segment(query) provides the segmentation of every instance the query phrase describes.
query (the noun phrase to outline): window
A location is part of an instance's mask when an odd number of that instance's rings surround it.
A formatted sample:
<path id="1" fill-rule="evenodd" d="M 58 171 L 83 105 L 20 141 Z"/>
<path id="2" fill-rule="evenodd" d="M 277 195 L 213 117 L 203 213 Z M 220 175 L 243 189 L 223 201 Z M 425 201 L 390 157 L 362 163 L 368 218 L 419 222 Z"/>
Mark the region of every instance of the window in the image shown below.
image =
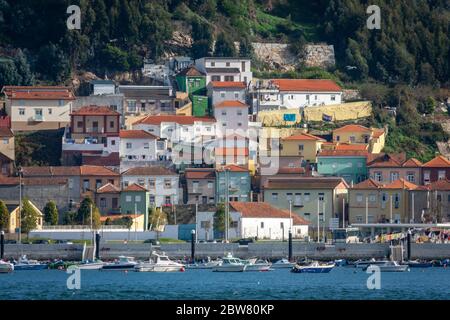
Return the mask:
<path id="1" fill-rule="evenodd" d="M 64 104 L 64 100 L 59 100 L 59 106 L 63 106 Z"/>
<path id="2" fill-rule="evenodd" d="M 357 194 L 356 197 L 356 201 L 359 202 L 363 202 L 363 195 L 361 194 Z"/>
<path id="3" fill-rule="evenodd" d="M 237 113 L 238 116 L 242 116 L 242 110 L 238 110 Z"/>
<path id="4" fill-rule="evenodd" d="M 278 201 L 278 193 L 272 193 L 272 201 Z"/>
<path id="5" fill-rule="evenodd" d="M 170 205 L 171 203 L 171 196 L 165 196 L 165 203 L 166 205 Z"/>
<path id="6" fill-rule="evenodd" d="M 221 77 L 217 75 L 213 75 L 215 76 L 211 76 L 211 81 L 221 81 Z"/>
<path id="7" fill-rule="evenodd" d="M 88 191 L 89 187 L 89 181 L 90 180 L 87 179 L 83 180 L 83 192 L 84 192 Z"/>
<path id="8" fill-rule="evenodd" d="M 164 184 L 165 188 L 171 188 L 172 186 L 172 184 L 171 179 L 164 179 Z"/>
<path id="9" fill-rule="evenodd" d="M 240 93 L 236 92 L 234 93 L 234 97 L 236 100 L 239 99 L 239 94 Z"/>
<path id="10" fill-rule="evenodd" d="M 221 98 L 225 98 L 225 92 L 220 92 L 220 96 Z"/>
<path id="11" fill-rule="evenodd" d="M 132 143 L 128 142 L 126 144 L 126 148 L 129 149 L 133 148 L 132 147 Z"/>
<path id="12" fill-rule="evenodd" d="M 213 181 L 208 181 L 207 187 L 209 188 L 207 189 L 212 189 L 213 187 L 213 183 L 214 185 Z"/>
<path id="13" fill-rule="evenodd" d="M 412 182 L 414 183 L 415 181 L 415 173 L 413 172 L 407 172 L 407 181 Z"/>
<path id="14" fill-rule="evenodd" d="M 226 62 L 226 66 L 229 67 L 230 67 L 230 62 Z"/>
<path id="15" fill-rule="evenodd" d="M 446 175 L 446 171 L 444 170 L 439 170 L 438 173 L 438 180 L 440 180 L 445 179 Z"/>
<path id="16" fill-rule="evenodd" d="M 287 192 L 286 197 L 288 201 L 292 201 L 293 197 L 293 194 L 292 193 L 288 193 Z"/>
<path id="17" fill-rule="evenodd" d="M 227 114 L 227 112 L 226 111 L 222 111 L 221 114 L 222 116 L 226 116 Z"/>
<path id="18" fill-rule="evenodd" d="M 311 214 L 309 213 L 304 213 L 304 217 L 309 219 L 309 218 Z"/>
<path id="19" fill-rule="evenodd" d="M 349 140 L 351 143 L 355 143 L 356 139 L 355 136 L 351 136 L 350 135 Z"/>
<path id="20" fill-rule="evenodd" d="M 73 189 L 74 180 L 71 178 L 70 179 L 69 177 L 68 182 L 69 189 Z"/>
<path id="21" fill-rule="evenodd" d="M 136 101 L 132 100 L 128 100 L 128 111 L 131 112 L 136 112 Z"/>
<path id="22" fill-rule="evenodd" d="M 331 95 L 331 101 L 335 101 L 336 99 L 335 95 Z"/>
<path id="23" fill-rule="evenodd" d="M 295 193 L 294 207 L 295 206 L 303 206 L 302 200 L 301 193 Z"/>
<path id="24" fill-rule="evenodd" d="M 398 209 L 400 204 L 400 198 L 399 194 L 395 194 L 394 197 L 394 205 L 396 209 Z"/>
<path id="25" fill-rule="evenodd" d="M 201 228 L 204 229 L 210 229 L 211 225 L 210 221 L 201 221 Z"/>
<path id="26" fill-rule="evenodd" d="M 336 136 L 336 141 L 340 141 L 340 136 Z"/>
<path id="27" fill-rule="evenodd" d="M 52 110 L 50 107 L 48 110 L 48 114 L 51 115 L 52 114 Z"/>
<path id="28" fill-rule="evenodd" d="M 156 203 L 155 202 L 155 196 L 154 195 L 150 195 L 149 198 L 149 202 L 152 204 Z"/>
<path id="29" fill-rule="evenodd" d="M 25 115 L 25 108 L 19 108 L 19 115 Z"/>
<path id="30" fill-rule="evenodd" d="M 225 76 L 224 79 L 225 81 L 234 82 L 234 76 Z"/>
<path id="31" fill-rule="evenodd" d="M 141 196 L 140 195 L 136 195 L 135 198 L 135 202 L 141 202 Z"/>
<path id="32" fill-rule="evenodd" d="M 149 149 L 149 143 L 144 143 L 144 149 Z"/>
<path id="33" fill-rule="evenodd" d="M 370 194 L 369 197 L 369 202 L 373 202 L 372 203 L 376 202 L 376 195 L 374 194 Z"/>
<path id="34" fill-rule="evenodd" d="M 238 122 L 238 125 L 239 127 L 243 125 L 242 124 L 241 122 Z"/>
<path id="35" fill-rule="evenodd" d="M 318 100 L 318 96 L 316 94 L 315 96 L 315 100 Z"/>
<path id="36" fill-rule="evenodd" d="M 430 171 L 424 171 L 424 182 L 430 182 Z"/>
<path id="37" fill-rule="evenodd" d="M 304 145 L 302 144 L 298 146 L 299 151 L 303 151 L 304 149 Z"/>
<path id="38" fill-rule="evenodd" d="M 126 202 L 131 202 L 132 201 L 132 197 L 128 195 L 126 197 Z"/>
<path id="39" fill-rule="evenodd" d="M 211 62 L 210 63 L 211 67 L 215 67 L 215 62 L 213 61 Z"/>
<path id="40" fill-rule="evenodd" d="M 357 215 L 356 218 L 356 222 L 358 223 L 362 223 L 363 222 L 363 218 L 362 215 Z"/>
<path id="41" fill-rule="evenodd" d="M 280 228 L 284 230 L 284 223 L 282 222 L 280 222 Z"/>
<path id="42" fill-rule="evenodd" d="M 193 191 L 196 192 L 197 192 L 199 185 L 199 181 L 193 181 Z"/>
<path id="43" fill-rule="evenodd" d="M 263 229 L 264 229 L 264 222 L 261 222 L 260 224 L 260 228 Z"/>
<path id="44" fill-rule="evenodd" d="M 83 121 L 77 121 L 77 128 L 83 128 Z"/>
<path id="45" fill-rule="evenodd" d="M 245 61 L 242 61 L 241 64 L 241 72 L 246 72 L 246 66 Z"/>
<path id="46" fill-rule="evenodd" d="M 101 198 L 100 201 L 100 207 L 105 208 L 106 206 L 106 198 Z"/>
<path id="47" fill-rule="evenodd" d="M 3 144 L 8 144 L 8 138 L 3 138 Z"/>
<path id="48" fill-rule="evenodd" d="M 319 193 L 319 201 L 324 201 L 324 193 Z"/>
<path id="49" fill-rule="evenodd" d="M 141 112 L 145 112 L 146 108 L 146 104 L 145 103 L 141 103 L 141 109 L 140 107 Z"/>
<path id="50" fill-rule="evenodd" d="M 145 179 L 141 178 L 139 178 L 137 183 L 142 186 L 146 185 L 145 184 Z"/>
<path id="51" fill-rule="evenodd" d="M 153 179 L 149 179 L 149 188 L 150 188 L 154 189 L 155 187 L 155 180 Z"/>
<path id="52" fill-rule="evenodd" d="M 116 127 L 115 126 L 115 125 L 114 121 L 110 121 L 109 123 L 109 127 L 112 128 Z"/>
<path id="53" fill-rule="evenodd" d="M 391 182 L 395 181 L 399 179 L 399 173 L 397 172 L 391 172 L 390 175 L 390 180 Z"/>
<path id="54" fill-rule="evenodd" d="M 374 172 L 374 180 L 380 182 L 382 181 L 382 172 Z"/>
<path id="55" fill-rule="evenodd" d="M 304 200 L 305 202 L 309 202 L 310 200 L 310 193 L 305 193 L 304 196 Z"/>
<path id="56" fill-rule="evenodd" d="M 230 224 L 230 228 L 238 228 L 238 221 L 232 221 Z"/>

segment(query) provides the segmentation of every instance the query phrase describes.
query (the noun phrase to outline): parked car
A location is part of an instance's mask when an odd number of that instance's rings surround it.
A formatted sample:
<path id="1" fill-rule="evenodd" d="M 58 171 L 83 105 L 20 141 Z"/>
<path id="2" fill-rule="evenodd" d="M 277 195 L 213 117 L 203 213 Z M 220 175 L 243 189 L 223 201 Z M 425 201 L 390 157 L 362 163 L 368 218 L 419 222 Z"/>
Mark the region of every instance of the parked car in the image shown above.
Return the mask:
<path id="1" fill-rule="evenodd" d="M 153 245 L 160 245 L 160 242 L 158 240 L 154 239 L 148 239 L 143 242 L 145 243 L 149 243 Z"/>
<path id="2" fill-rule="evenodd" d="M 248 245 L 249 243 L 253 243 L 255 242 L 253 238 L 248 238 L 246 239 L 240 239 L 233 242 L 234 243 L 238 243 L 240 245 Z"/>
<path id="3" fill-rule="evenodd" d="M 32 243 L 35 244 L 49 244 L 52 242 L 49 240 L 43 239 L 40 239 L 36 240 Z"/>
<path id="4" fill-rule="evenodd" d="M 18 242 L 15 240 L 5 240 L 5 242 L 3 243 L 8 244 L 15 244 Z"/>

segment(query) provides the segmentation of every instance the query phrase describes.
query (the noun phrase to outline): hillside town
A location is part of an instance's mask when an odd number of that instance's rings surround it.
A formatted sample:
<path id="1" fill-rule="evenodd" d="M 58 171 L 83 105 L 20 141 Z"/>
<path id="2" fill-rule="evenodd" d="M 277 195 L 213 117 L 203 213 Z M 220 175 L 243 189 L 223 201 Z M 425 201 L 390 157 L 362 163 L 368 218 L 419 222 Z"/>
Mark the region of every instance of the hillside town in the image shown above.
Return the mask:
<path id="1" fill-rule="evenodd" d="M 153 64 L 144 66 L 143 73 L 153 80 L 154 85 L 123 85 L 108 79 L 90 80 L 87 95 L 75 95 L 73 88 L 64 86 L 5 86 L 1 89 L 3 112 L 0 122 L 0 199 L 6 206 L 11 216 L 7 230 L 10 239 L 16 239 L 18 233 L 31 233 L 52 238 L 52 229 L 93 223 L 77 219 L 77 214 L 86 202 L 98 210 L 100 223 L 96 229 L 109 228 L 116 225 L 142 232 L 144 241 L 147 231 L 177 229 L 173 237 L 185 240 L 190 239 L 189 230 L 195 228 L 199 240 L 255 238 L 270 240 L 284 240 L 291 231 L 295 239 L 317 239 L 321 232 L 324 240 L 336 229 L 356 226 L 373 239 L 382 233 L 398 231 L 421 224 L 437 225 L 450 221 L 450 160 L 441 154 L 425 163 L 401 153 L 383 153 L 390 127 L 376 128 L 366 127 L 358 123 L 370 112 L 370 102 L 347 97 L 349 93 L 331 79 L 254 79 L 250 58 L 208 57 L 194 60 L 188 57 L 173 57 L 158 69 Z M 60 132 L 60 143 L 43 152 L 60 155 L 58 166 L 17 166 L 15 137 L 32 132 Z M 36 212 L 34 220 L 21 215 L 25 202 Z M 230 219 L 221 226 L 214 217 L 221 211 Z M 49 219 L 48 207 L 54 206 L 58 216 Z M 335 124 L 334 129 L 325 129 L 329 123 Z"/>

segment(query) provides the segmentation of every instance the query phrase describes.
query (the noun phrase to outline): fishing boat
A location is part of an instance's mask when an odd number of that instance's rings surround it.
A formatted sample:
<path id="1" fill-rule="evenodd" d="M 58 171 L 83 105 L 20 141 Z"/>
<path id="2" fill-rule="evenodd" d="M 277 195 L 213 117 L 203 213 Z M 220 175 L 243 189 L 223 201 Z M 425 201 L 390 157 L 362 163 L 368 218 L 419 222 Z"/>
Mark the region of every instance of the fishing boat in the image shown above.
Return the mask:
<path id="1" fill-rule="evenodd" d="M 185 265 L 186 269 L 212 269 L 212 268 L 217 266 L 222 263 L 222 260 L 218 259 L 219 260 L 212 260 L 210 259 L 212 258 L 208 257 L 207 261 L 194 263 L 188 264 Z"/>
<path id="2" fill-rule="evenodd" d="M 0 273 L 9 273 L 13 271 L 14 271 L 14 265 L 12 263 L 6 262 L 2 260 L 0 260 Z"/>
<path id="3" fill-rule="evenodd" d="M 85 260 L 78 264 L 77 267 L 78 269 L 85 270 L 97 270 L 102 269 L 105 264 L 103 261 L 99 260 Z"/>
<path id="4" fill-rule="evenodd" d="M 308 265 L 295 265 L 291 270 L 291 272 L 296 273 L 328 273 L 335 267 L 335 263 L 329 264 L 320 264 L 319 262 L 315 261 Z"/>
<path id="5" fill-rule="evenodd" d="M 386 260 L 377 260 L 374 258 L 373 258 L 369 260 L 358 260 L 353 263 L 354 267 L 359 268 L 366 268 L 370 265 L 383 265 L 390 261 Z"/>
<path id="6" fill-rule="evenodd" d="M 383 264 L 369 265 L 363 268 L 363 271 L 365 271 L 369 268 L 373 266 L 374 266 L 378 267 L 381 272 L 402 272 L 409 271 L 409 266 L 406 264 L 399 264 L 398 262 L 394 261 L 388 261 Z"/>
<path id="7" fill-rule="evenodd" d="M 407 265 L 411 268 L 428 268 L 433 266 L 433 264 L 432 262 L 417 260 L 413 260 L 415 261 L 411 261 L 407 262 Z"/>
<path id="8" fill-rule="evenodd" d="M 228 255 L 222 258 L 222 262 L 218 265 L 214 267 L 213 267 L 212 271 L 215 272 L 244 272 L 246 269 L 247 265 L 245 264 L 238 258 L 233 257 L 231 253 L 228 254 Z"/>
<path id="9" fill-rule="evenodd" d="M 134 270 L 134 267 L 138 264 L 135 260 L 134 257 L 120 256 L 119 255 L 118 260 L 117 260 L 111 263 L 105 263 L 100 270 Z"/>
<path id="10" fill-rule="evenodd" d="M 39 270 L 48 269 L 48 264 L 43 263 L 39 263 L 39 262 L 35 260 L 31 260 L 27 259 L 26 255 L 23 255 L 19 260 L 19 261 L 14 263 L 14 270 L 16 271 L 35 270 Z"/>
<path id="11" fill-rule="evenodd" d="M 272 264 L 271 268 L 275 269 L 284 268 L 291 268 L 295 266 L 296 264 L 297 263 L 292 263 L 287 260 L 288 259 L 282 258 L 284 259 L 281 259 Z"/>
<path id="12" fill-rule="evenodd" d="M 135 271 L 140 272 L 182 272 L 186 270 L 183 264 L 170 260 L 164 253 L 160 253 L 152 252 L 149 262 L 142 262 L 137 264 L 134 268 Z"/>
<path id="13" fill-rule="evenodd" d="M 334 264 L 339 267 L 341 267 L 348 266 L 349 264 L 347 260 L 345 259 L 336 259 L 338 260 L 334 260 Z"/>
<path id="14" fill-rule="evenodd" d="M 272 269 L 271 268 L 272 264 L 266 260 L 265 260 L 254 258 L 246 260 L 241 260 L 246 266 L 245 272 L 246 271 L 261 271 L 259 272 L 274 270 Z"/>

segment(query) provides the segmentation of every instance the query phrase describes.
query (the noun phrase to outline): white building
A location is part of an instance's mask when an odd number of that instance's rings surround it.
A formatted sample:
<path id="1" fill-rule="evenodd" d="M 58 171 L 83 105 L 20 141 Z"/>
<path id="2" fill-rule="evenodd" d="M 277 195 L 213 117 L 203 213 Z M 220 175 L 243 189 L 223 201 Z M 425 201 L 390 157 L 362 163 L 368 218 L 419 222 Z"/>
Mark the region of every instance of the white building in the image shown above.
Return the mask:
<path id="1" fill-rule="evenodd" d="M 342 88 L 333 81 L 325 79 L 273 79 L 266 82 L 259 82 L 253 90 L 253 107 L 256 111 L 276 109 L 296 109 L 303 107 L 330 105 L 338 104 L 342 103 Z"/>
<path id="2" fill-rule="evenodd" d="M 253 74 L 251 70 L 251 60 L 247 58 L 225 57 L 205 57 L 196 60 L 195 65 L 200 71 L 206 74 L 206 84 L 208 84 L 212 81 L 244 82 L 247 86 L 253 79 Z"/>
<path id="3" fill-rule="evenodd" d="M 134 183 L 142 186 L 149 190 L 149 199 L 150 205 L 158 207 L 165 206 L 170 206 L 175 204 L 179 204 L 182 200 L 182 190 L 179 186 L 179 176 L 174 172 L 164 167 L 149 166 L 145 167 L 134 167 L 129 169 L 122 173 L 122 187 L 124 188 Z"/>
<path id="4" fill-rule="evenodd" d="M 157 137 L 143 130 L 120 130 L 120 155 L 121 159 L 128 161 L 153 161 L 157 160 L 156 153 L 156 143 Z"/>
<path id="5" fill-rule="evenodd" d="M 91 90 L 92 95 L 114 95 L 116 92 L 116 87 L 114 81 L 110 80 L 94 80 L 90 82 Z"/>
<path id="6" fill-rule="evenodd" d="M 291 217 L 289 212 L 278 209 L 265 202 L 229 202 L 229 209 L 231 220 L 228 238 L 254 238 L 272 240 L 277 240 L 288 239 L 289 233 L 289 229 L 292 228 L 292 232 L 293 238 L 302 238 L 308 235 L 308 222 L 293 213 Z M 197 231 L 199 240 L 211 240 L 214 228 L 214 212 L 199 212 L 197 215 Z"/>
<path id="7" fill-rule="evenodd" d="M 1 92 L 5 95 L 6 111 L 11 118 L 11 129 L 14 131 L 24 131 L 51 130 L 63 128 L 70 123 L 70 118 L 73 102 L 75 98 L 70 88 L 53 86 L 4 86 Z"/>
<path id="8" fill-rule="evenodd" d="M 216 135 L 219 136 L 234 134 L 246 135 L 248 128 L 248 105 L 236 100 L 227 100 L 213 106 L 214 112 L 214 116 L 217 122 L 216 125 Z"/>

